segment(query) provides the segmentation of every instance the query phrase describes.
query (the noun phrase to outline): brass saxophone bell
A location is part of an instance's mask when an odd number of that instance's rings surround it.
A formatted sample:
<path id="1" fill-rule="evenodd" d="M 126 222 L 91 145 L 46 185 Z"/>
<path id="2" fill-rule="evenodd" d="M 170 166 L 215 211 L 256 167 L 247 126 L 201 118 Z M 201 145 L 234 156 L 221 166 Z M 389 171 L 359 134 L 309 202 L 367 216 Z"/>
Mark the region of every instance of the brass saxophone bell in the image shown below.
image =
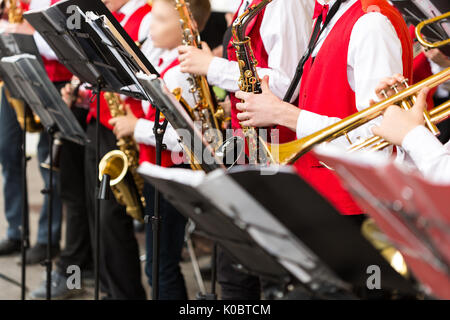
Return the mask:
<path id="1" fill-rule="evenodd" d="M 102 181 L 104 174 L 108 175 L 110 178 L 110 187 L 118 203 L 126 207 L 126 211 L 128 215 L 144 224 L 144 208 L 143 206 L 144 200 L 142 199 L 129 168 L 129 163 L 128 158 L 125 153 L 119 150 L 114 150 L 107 153 L 101 160 L 99 166 L 99 180 Z"/>
<path id="2" fill-rule="evenodd" d="M 401 275 L 406 278 L 410 277 L 409 276 L 409 271 L 405 261 L 402 255 L 388 240 L 386 235 L 384 235 L 375 223 L 374 220 L 369 218 L 370 219 L 365 220 L 361 228 L 361 231 L 363 235 L 380 253 L 389 263 L 393 269 L 397 271 Z"/>

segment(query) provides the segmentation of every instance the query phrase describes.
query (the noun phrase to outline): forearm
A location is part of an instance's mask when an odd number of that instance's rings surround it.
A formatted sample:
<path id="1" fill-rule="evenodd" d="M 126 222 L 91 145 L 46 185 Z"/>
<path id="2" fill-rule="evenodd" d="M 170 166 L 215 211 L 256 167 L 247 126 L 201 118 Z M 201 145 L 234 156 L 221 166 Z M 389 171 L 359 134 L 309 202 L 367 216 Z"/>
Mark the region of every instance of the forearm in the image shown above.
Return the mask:
<path id="1" fill-rule="evenodd" d="M 154 122 L 149 120 L 143 119 L 139 119 L 136 124 L 134 132 L 134 138 L 137 143 L 149 145 L 156 146 L 156 139 L 153 130 Z M 168 125 L 163 139 L 163 143 L 167 146 L 167 149 L 174 152 L 178 152 L 183 151 L 181 147 L 178 140 L 178 136 L 174 128 L 169 124 Z"/>
<path id="2" fill-rule="evenodd" d="M 450 183 L 450 150 L 445 146 L 427 129 L 423 126 L 419 126 L 412 130 L 411 130 L 403 140 L 402 147 L 409 155 L 418 169 L 424 176 L 426 178 L 436 183 Z"/>

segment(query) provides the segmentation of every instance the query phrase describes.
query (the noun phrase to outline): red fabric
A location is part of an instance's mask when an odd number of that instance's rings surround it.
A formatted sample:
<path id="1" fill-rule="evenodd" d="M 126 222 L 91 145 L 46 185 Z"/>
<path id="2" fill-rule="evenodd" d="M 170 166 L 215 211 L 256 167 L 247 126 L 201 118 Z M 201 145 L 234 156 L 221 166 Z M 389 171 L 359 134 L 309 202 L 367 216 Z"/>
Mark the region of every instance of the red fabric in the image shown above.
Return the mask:
<path id="1" fill-rule="evenodd" d="M 258 61 L 258 67 L 264 68 L 268 68 L 268 54 L 265 49 L 260 33 L 260 29 L 265 12 L 264 8 L 248 25 L 245 34 L 251 38 L 251 46 L 253 50 L 256 61 Z M 236 108 L 236 104 L 240 101 L 235 97 L 234 93 L 230 93 L 232 126 L 233 129 L 241 129 L 237 115 L 238 111 Z M 285 127 L 277 126 L 279 133 L 279 143 L 287 142 L 295 140 L 295 133 L 291 130 Z M 233 40 L 232 38 L 227 48 L 228 58 L 231 61 L 237 61 L 235 49 L 233 45 Z M 249 5 L 251 6 L 260 3 L 262 0 L 255 0 Z M 236 18 L 239 11 L 239 8 L 235 15 L 234 19 Z M 268 134 L 268 138 L 270 138 L 270 134 Z"/>
<path id="2" fill-rule="evenodd" d="M 417 83 L 433 75 L 430 63 L 424 53 L 422 52 L 416 56 L 413 61 L 413 81 L 409 81 L 413 84 Z M 433 95 L 437 90 L 437 86 L 435 88 L 431 89 L 428 95 L 427 100 L 427 105 L 428 109 L 434 108 L 434 104 Z M 409 29 L 411 37 L 415 40 L 416 38 L 415 29 L 415 25 L 410 25 Z"/>
<path id="3" fill-rule="evenodd" d="M 325 22 L 327 14 L 328 14 L 329 10 L 329 6 L 328 4 L 324 5 L 321 4 L 316 0 L 315 5 L 313 17 L 313 19 L 317 19 L 320 16 L 322 16 L 322 22 Z"/>
<path id="4" fill-rule="evenodd" d="M 20 8 L 25 12 L 29 10 L 30 3 L 26 3 L 22 1 L 19 1 Z"/>
<path id="5" fill-rule="evenodd" d="M 140 163 L 147 162 L 151 163 L 156 164 L 156 150 L 155 146 L 143 144 L 139 144 L 140 149 L 139 158 Z M 172 160 L 172 152 L 169 150 L 163 150 L 161 154 L 161 167 L 170 167 L 174 165 L 174 163 Z M 145 119 L 155 122 L 156 110 L 150 105 L 147 114 L 145 115 Z M 161 77 L 164 78 L 164 75 L 170 70 L 176 66 L 180 63 L 178 59 L 175 59 L 166 69 L 161 72 Z M 182 155 L 180 155 L 179 160 L 182 161 Z M 163 122 L 163 119 L 160 119 L 160 122 Z"/>
<path id="6" fill-rule="evenodd" d="M 385 1 L 373 0 L 366 1 L 362 0 L 355 3 L 339 20 L 333 28 L 315 59 L 310 58 L 305 65 L 300 89 L 299 108 L 330 117 L 344 118 L 356 112 L 355 94 L 349 84 L 347 76 L 347 62 L 348 48 L 353 27 L 357 20 L 367 12 L 375 8 L 390 19 L 395 28 L 402 43 L 404 74 L 410 79 L 412 71 L 412 43 L 406 25 L 398 11 Z M 294 164 L 299 174 L 343 214 L 362 214 L 361 210 L 353 200 L 350 195 L 343 187 L 334 173 L 320 164 L 318 160 L 309 152 Z"/>
<path id="7" fill-rule="evenodd" d="M 129 34 L 133 41 L 137 41 L 139 28 L 143 19 L 151 10 L 151 5 L 145 4 L 136 10 L 129 18 L 127 22 L 124 26 L 125 31 Z M 109 120 L 111 119 L 111 115 L 107 104 L 104 98 L 102 92 L 101 96 L 100 107 L 100 121 L 102 125 L 112 130 L 112 126 L 109 125 Z M 135 100 L 131 98 L 127 98 L 124 103 L 130 104 L 133 112 L 135 116 L 139 118 L 144 116 L 142 109 L 141 104 L 139 100 Z M 90 109 L 89 113 L 87 117 L 88 124 L 92 119 L 96 119 L 97 115 L 96 107 L 98 102 L 94 101 L 90 105 Z M 116 13 L 112 13 L 116 18 L 120 22 L 123 18 L 120 14 Z"/>

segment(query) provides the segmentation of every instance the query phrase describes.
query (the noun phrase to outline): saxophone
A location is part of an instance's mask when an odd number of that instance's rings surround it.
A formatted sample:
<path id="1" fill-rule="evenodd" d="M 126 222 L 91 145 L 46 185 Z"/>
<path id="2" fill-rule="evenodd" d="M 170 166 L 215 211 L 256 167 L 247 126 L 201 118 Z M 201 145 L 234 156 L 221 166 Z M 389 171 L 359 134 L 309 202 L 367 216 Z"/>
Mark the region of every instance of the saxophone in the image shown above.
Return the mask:
<path id="1" fill-rule="evenodd" d="M 232 28 L 233 44 L 236 50 L 236 54 L 240 70 L 240 76 L 238 84 L 241 91 L 255 93 L 261 93 L 261 80 L 258 75 L 256 69 L 257 63 L 251 45 L 251 39 L 244 34 L 250 21 L 268 5 L 273 0 L 263 0 L 259 4 L 251 6 L 233 22 Z M 252 127 L 243 127 L 243 133 L 248 146 L 249 154 L 249 164 L 256 164 L 267 165 L 274 164 L 275 161 L 270 151 L 266 141 L 259 135 L 256 128 Z"/>
<path id="2" fill-rule="evenodd" d="M 205 76 L 190 74 L 188 80 L 190 84 L 190 88 L 189 92 L 194 96 L 195 106 L 188 106 L 186 102 L 180 100 L 181 96 L 181 89 L 175 89 L 173 93 L 186 109 L 194 121 L 199 121 L 202 125 L 202 132 L 207 142 L 216 150 L 222 145 L 223 141 L 222 131 L 224 118 L 224 111 L 222 107 L 217 104 L 213 98 L 213 94 Z M 188 3 L 184 0 L 176 0 L 176 9 L 179 13 L 183 39 L 183 44 L 187 46 L 194 46 L 201 49 L 201 42 L 200 35 Z"/>
<path id="3" fill-rule="evenodd" d="M 99 166 L 99 178 L 101 181 L 104 174 L 110 175 L 110 186 L 116 199 L 119 204 L 126 206 L 126 212 L 133 218 L 144 223 L 144 214 L 145 200 L 143 196 L 144 180 L 136 171 L 139 165 L 139 153 L 137 144 L 132 137 L 127 137 L 118 140 L 117 145 L 120 150 L 114 150 L 107 153 L 101 160 Z M 105 92 L 104 97 L 107 103 L 112 117 L 125 116 L 124 105 L 118 94 L 111 92 Z"/>
<path id="4" fill-rule="evenodd" d="M 26 125 L 27 132 L 39 132 L 42 130 L 42 126 L 40 120 L 22 100 L 11 97 L 9 91 L 5 89 L 5 95 L 11 107 L 15 110 L 17 119 L 22 130 Z M 16 0 L 7 0 L 8 6 L 8 22 L 11 24 L 17 24 L 23 22 L 23 9 L 19 6 L 17 6 Z"/>

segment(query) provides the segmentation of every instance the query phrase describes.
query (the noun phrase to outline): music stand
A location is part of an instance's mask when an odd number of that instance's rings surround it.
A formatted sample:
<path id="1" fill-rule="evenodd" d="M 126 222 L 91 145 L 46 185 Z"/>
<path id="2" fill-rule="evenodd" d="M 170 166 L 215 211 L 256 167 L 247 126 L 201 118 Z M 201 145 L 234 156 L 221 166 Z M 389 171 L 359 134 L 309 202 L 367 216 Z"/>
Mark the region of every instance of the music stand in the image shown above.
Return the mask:
<path id="1" fill-rule="evenodd" d="M 69 109 L 48 77 L 42 64 L 35 56 L 28 54 L 23 54 L 14 56 L 2 58 L 0 62 L 0 66 L 2 75 L 7 75 L 8 88 L 13 88 L 14 95 L 20 95 L 20 98 L 27 103 L 36 115 L 38 115 L 43 126 L 48 133 L 50 138 L 50 144 L 49 148 L 50 156 L 50 183 L 47 189 L 43 190 L 43 193 L 47 194 L 49 199 L 48 218 L 47 258 L 45 262 L 47 273 L 47 299 L 51 300 L 51 275 L 52 265 L 51 256 L 52 234 L 51 230 L 53 214 L 53 198 L 54 194 L 53 187 L 53 143 L 56 135 L 67 140 L 83 145 L 87 142 L 87 138 L 83 130 Z M 21 265 L 25 265 L 24 260 Z"/>
<path id="2" fill-rule="evenodd" d="M 446 195 L 450 193 L 450 187 L 446 185 L 435 185 L 425 180 L 416 172 L 411 172 L 397 165 L 390 160 L 373 154 L 352 154 L 352 159 L 340 150 L 329 147 L 323 147 L 313 150 L 319 159 L 336 169 L 336 173 L 347 188 L 351 191 L 359 205 L 369 214 L 402 254 L 407 264 L 421 282 L 426 285 L 425 292 L 431 292 L 438 297 L 445 299 L 450 299 L 450 234 L 449 230 L 450 220 Z"/>
<path id="3" fill-rule="evenodd" d="M 246 167 L 232 168 L 229 172 L 219 169 L 206 175 L 201 172 L 178 169 L 160 168 L 145 162 L 138 171 L 148 181 L 160 189 L 171 203 L 184 215 L 192 219 L 201 229 L 204 235 L 216 241 L 249 272 L 282 282 L 286 285 L 291 284 L 294 279 L 314 293 L 325 294 L 321 289 L 329 287 L 337 288 L 349 294 L 351 287 L 365 287 L 368 276 L 366 272 L 369 266 L 376 265 L 380 267 L 382 276 L 381 282 L 384 289 L 393 289 L 405 294 L 411 294 L 415 291 L 408 282 L 393 270 L 390 266 L 368 242 L 360 234 L 358 227 L 339 214 L 320 196 L 308 185 L 295 174 L 292 168 L 268 168 L 273 174 L 261 174 L 261 168 Z M 286 188 L 280 189 L 280 184 Z"/>
<path id="4" fill-rule="evenodd" d="M 25 264 L 26 258 L 26 250 L 30 247 L 29 238 L 29 210 L 28 199 L 27 176 L 27 163 L 29 159 L 26 154 L 26 140 L 27 122 L 24 120 L 24 127 L 22 131 L 22 199 L 21 238 L 21 259 L 22 263 L 21 268 L 21 299 L 25 301 L 26 287 L 26 268 Z M 41 59 L 33 37 L 32 35 L 19 34 L 15 33 L 0 33 L 0 58 L 11 56 L 23 53 L 28 53 L 34 55 L 39 59 Z M 0 78 L 3 79 L 11 98 L 21 100 L 21 96 L 17 91 L 13 82 L 9 79 L 7 74 L 2 73 L 0 68 Z M 25 118 L 29 116 L 29 111 L 28 106 L 24 105 L 24 116 Z"/>
<path id="5" fill-rule="evenodd" d="M 125 31 L 101 1 L 70 0 L 68 1 L 61 1 L 43 10 L 30 11 L 24 14 L 25 19 L 40 33 L 57 55 L 60 62 L 64 64 L 67 68 L 83 82 L 89 83 L 95 87 L 95 94 L 97 98 L 96 137 L 96 164 L 100 162 L 99 149 L 100 103 L 101 91 L 113 91 L 141 99 L 149 99 L 140 89 L 135 77 L 135 73 L 140 70 L 159 75 Z M 96 245 L 95 278 L 95 299 L 99 299 L 99 263 L 100 241 L 100 226 L 99 219 L 101 190 L 100 181 L 97 181 L 97 198 L 95 206 L 95 241 Z M 75 28 L 67 23 L 74 14 L 78 15 L 79 25 Z M 162 145 L 162 137 L 165 128 L 159 128 L 158 133 Z M 159 201 L 155 199 L 155 209 Z M 98 164 L 95 171 L 98 177 Z"/>

